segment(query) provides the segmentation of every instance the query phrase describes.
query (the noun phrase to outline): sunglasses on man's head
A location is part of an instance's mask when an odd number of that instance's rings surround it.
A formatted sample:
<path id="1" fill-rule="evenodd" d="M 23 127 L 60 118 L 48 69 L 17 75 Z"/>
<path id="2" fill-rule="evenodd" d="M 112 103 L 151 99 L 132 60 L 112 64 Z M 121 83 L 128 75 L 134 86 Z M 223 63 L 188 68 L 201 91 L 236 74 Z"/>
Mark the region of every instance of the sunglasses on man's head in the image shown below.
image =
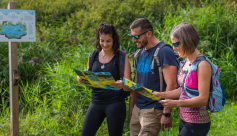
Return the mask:
<path id="1" fill-rule="evenodd" d="M 148 32 L 148 31 L 152 31 L 153 30 L 150 30 L 146 31 L 138 35 L 134 35 L 130 34 L 131 36 L 132 37 L 133 37 L 138 40 L 140 36 Z"/>
<path id="2" fill-rule="evenodd" d="M 180 42 L 176 42 L 171 44 L 174 45 L 172 46 L 179 47 L 177 46 L 181 43 Z"/>

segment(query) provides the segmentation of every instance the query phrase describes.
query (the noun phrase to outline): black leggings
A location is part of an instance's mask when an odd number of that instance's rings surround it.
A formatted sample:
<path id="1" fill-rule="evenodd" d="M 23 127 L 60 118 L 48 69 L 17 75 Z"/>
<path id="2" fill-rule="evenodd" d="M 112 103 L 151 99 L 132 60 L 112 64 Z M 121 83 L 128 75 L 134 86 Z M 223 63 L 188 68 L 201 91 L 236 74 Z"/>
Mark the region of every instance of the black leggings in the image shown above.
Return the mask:
<path id="1" fill-rule="evenodd" d="M 177 136 L 206 136 L 209 131 L 210 127 L 210 122 L 202 124 L 198 123 L 190 123 L 186 122 L 181 119 L 180 118 L 179 127 L 179 135 Z"/>
<path id="2" fill-rule="evenodd" d="M 107 118 L 107 122 L 109 134 L 111 136 L 122 136 L 124 123 L 125 122 L 126 114 L 126 105 L 124 100 L 119 102 L 105 105 L 98 105 L 91 103 L 89 107 L 85 118 L 84 121 L 81 133 L 81 136 L 94 136 L 105 118 Z"/>

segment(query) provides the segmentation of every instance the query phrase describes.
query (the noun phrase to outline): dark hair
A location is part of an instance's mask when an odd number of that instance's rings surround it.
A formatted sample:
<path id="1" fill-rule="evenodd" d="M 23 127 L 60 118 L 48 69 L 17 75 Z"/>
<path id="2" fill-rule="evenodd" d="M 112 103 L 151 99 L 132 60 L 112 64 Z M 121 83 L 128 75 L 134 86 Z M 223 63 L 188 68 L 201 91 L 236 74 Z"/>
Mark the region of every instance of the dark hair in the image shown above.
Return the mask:
<path id="1" fill-rule="evenodd" d="M 180 24 L 174 28 L 173 29 L 170 35 L 171 36 L 176 37 L 182 45 L 183 47 L 183 52 L 187 54 L 192 54 L 194 52 L 198 45 L 200 38 L 199 40 L 199 36 L 198 32 L 191 24 L 183 22 L 183 23 Z"/>
<path id="2" fill-rule="evenodd" d="M 141 31 L 147 31 L 151 30 L 153 35 L 153 26 L 151 22 L 147 19 L 145 18 L 140 18 L 136 20 L 131 24 L 130 29 L 138 28 L 139 26 L 141 29 Z"/>
<path id="3" fill-rule="evenodd" d="M 100 45 L 100 35 L 103 34 L 112 34 L 113 42 L 113 49 L 112 47 L 114 54 L 118 51 L 120 44 L 119 40 L 119 36 L 115 28 L 112 24 L 101 23 L 99 27 L 97 28 L 96 35 L 96 45 L 95 45 L 97 49 L 97 50 L 101 51 L 102 49 Z"/>

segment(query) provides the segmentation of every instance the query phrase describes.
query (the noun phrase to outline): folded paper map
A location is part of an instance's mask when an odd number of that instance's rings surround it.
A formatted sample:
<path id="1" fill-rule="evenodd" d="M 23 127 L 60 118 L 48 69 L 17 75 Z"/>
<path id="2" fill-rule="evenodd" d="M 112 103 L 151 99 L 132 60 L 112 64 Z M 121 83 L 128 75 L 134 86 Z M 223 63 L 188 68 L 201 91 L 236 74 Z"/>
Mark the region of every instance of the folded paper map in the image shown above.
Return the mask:
<path id="1" fill-rule="evenodd" d="M 152 94 L 154 91 L 150 89 L 144 87 L 136 83 L 135 83 L 128 79 L 124 78 L 123 77 L 124 82 L 124 86 L 128 87 L 134 91 L 135 91 L 143 95 L 144 96 L 154 100 L 160 100 L 158 97 Z"/>
<path id="2" fill-rule="evenodd" d="M 101 88 L 114 90 L 116 91 L 121 89 L 119 89 L 115 88 L 110 85 L 112 82 L 116 82 L 110 72 L 97 72 L 85 71 L 81 71 L 77 69 L 73 68 L 73 69 L 80 78 L 86 82 L 85 85 L 89 87 L 92 87 Z"/>

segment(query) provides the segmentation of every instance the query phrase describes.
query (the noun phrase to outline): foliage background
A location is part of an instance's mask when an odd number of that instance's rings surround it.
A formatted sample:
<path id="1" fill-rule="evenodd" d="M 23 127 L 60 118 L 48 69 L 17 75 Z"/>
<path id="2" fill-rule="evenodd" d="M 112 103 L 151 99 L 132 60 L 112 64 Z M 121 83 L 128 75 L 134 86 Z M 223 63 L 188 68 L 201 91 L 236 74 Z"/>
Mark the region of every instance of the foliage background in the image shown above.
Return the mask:
<path id="1" fill-rule="evenodd" d="M 211 114 L 212 122 L 211 129 L 208 135 L 210 136 L 237 135 L 237 114 L 236 96 L 237 94 L 237 64 L 236 59 L 237 45 L 237 23 L 236 0 L 168 0 L 92 0 L 88 1 L 80 0 L 15 0 L 17 3 L 17 8 L 27 10 L 36 10 L 37 32 L 37 39 L 35 43 L 18 43 L 18 65 L 20 76 L 19 93 L 20 135 L 79 135 L 80 133 L 86 111 L 90 103 L 91 91 L 83 85 L 77 84 L 76 77 L 71 68 L 72 67 L 85 70 L 89 53 L 94 48 L 95 38 L 95 28 L 102 22 L 111 23 L 115 25 L 120 35 L 121 49 L 126 50 L 129 55 L 136 51 L 136 47 L 129 36 L 130 32 L 129 26 L 135 19 L 143 17 L 148 19 L 154 24 L 154 33 L 159 40 L 170 43 L 169 33 L 171 32 L 172 28 L 182 22 L 188 22 L 194 25 L 198 30 L 201 40 L 198 49 L 220 67 L 221 73 L 221 82 L 224 86 L 227 97 L 227 103 L 224 110 L 218 113 Z M 0 43 L 0 135 L 10 135 L 9 91 L 8 50 L 7 43 Z M 177 108 L 172 112 L 173 122 L 173 128 L 160 133 L 166 136 L 168 135 L 173 136 L 178 134 L 178 124 L 179 112 Z M 97 136 L 104 135 L 108 135 L 106 120 L 97 132 Z M 124 135 L 129 135 L 129 119 L 127 118 L 124 129 Z M 0 0 L 0 8 L 6 9 L 8 0 Z"/>

